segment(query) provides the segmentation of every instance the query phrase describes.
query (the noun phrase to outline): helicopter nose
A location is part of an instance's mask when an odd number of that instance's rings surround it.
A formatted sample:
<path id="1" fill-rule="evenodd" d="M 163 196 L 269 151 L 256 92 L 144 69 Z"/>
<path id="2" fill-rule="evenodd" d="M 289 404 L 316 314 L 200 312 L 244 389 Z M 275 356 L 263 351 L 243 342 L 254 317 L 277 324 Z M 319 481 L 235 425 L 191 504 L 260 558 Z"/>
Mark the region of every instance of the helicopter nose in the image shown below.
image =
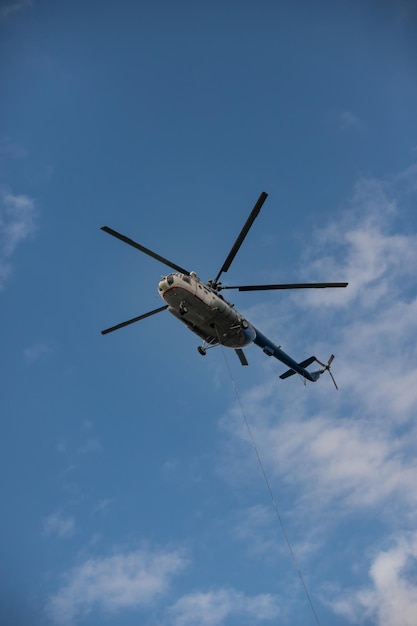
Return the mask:
<path id="1" fill-rule="evenodd" d="M 169 275 L 162 277 L 158 285 L 159 291 L 167 290 L 170 286 L 172 286 L 174 282 L 175 276 L 174 274 L 169 274 Z"/>

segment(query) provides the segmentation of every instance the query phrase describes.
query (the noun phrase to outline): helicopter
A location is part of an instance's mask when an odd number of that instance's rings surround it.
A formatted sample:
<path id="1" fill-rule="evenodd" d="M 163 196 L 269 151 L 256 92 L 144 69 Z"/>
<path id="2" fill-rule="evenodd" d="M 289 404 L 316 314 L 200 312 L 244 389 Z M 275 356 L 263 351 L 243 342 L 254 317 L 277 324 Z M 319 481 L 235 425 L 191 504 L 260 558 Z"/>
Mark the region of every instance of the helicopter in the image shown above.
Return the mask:
<path id="1" fill-rule="evenodd" d="M 241 315 L 220 293 L 225 290 L 251 291 L 332 288 L 346 288 L 347 282 L 292 283 L 284 284 L 246 285 L 226 286 L 220 280 L 221 275 L 227 272 L 268 196 L 267 192 L 262 192 L 259 197 L 219 271 L 214 279 L 203 282 L 194 271 L 189 271 L 173 262 L 109 227 L 104 226 L 100 229 L 176 271 L 163 276 L 158 283 L 158 293 L 165 302 L 165 305 L 101 331 L 104 335 L 167 310 L 202 340 L 202 344 L 198 346 L 198 352 L 204 356 L 209 348 L 220 346 L 234 349 L 242 365 L 247 367 L 248 361 L 243 349 L 252 344 L 259 346 L 267 356 L 272 356 L 290 368 L 280 375 L 280 379 L 285 379 L 297 373 L 306 380 L 313 382 L 317 381 L 321 374 L 328 371 L 337 390 L 337 384 L 330 370 L 335 355 L 331 355 L 327 363 L 320 362 L 314 355 L 299 363 L 287 354 Z M 315 361 L 321 368 L 314 371 L 306 370 Z"/>

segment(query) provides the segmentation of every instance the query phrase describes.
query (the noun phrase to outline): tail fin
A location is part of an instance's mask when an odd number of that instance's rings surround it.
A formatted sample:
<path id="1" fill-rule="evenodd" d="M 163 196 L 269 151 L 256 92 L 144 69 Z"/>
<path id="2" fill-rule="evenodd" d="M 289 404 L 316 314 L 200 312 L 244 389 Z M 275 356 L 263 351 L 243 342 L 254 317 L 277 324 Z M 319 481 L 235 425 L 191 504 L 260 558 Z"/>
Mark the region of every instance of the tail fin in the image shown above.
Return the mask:
<path id="1" fill-rule="evenodd" d="M 305 368 L 315 361 L 316 361 L 316 356 L 312 356 L 307 359 L 303 361 L 298 364 L 300 367 Z M 280 379 L 285 379 L 297 373 L 294 369 L 290 369 L 281 375 L 280 374 Z M 320 372 L 313 372 L 315 373 L 311 373 L 311 375 L 316 381 L 320 374 Z"/>

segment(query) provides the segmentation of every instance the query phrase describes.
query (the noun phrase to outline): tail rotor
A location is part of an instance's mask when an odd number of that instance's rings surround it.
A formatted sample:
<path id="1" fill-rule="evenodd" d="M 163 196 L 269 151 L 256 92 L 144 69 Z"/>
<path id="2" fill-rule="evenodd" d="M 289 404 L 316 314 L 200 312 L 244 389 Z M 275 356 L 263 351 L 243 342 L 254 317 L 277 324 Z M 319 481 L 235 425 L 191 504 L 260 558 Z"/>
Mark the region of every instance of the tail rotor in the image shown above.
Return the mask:
<path id="1" fill-rule="evenodd" d="M 321 374 L 327 371 L 329 374 L 331 378 L 336 389 L 336 390 L 340 390 L 339 389 L 336 382 L 334 377 L 330 369 L 332 363 L 334 359 L 334 355 L 332 354 L 329 359 L 327 363 L 328 364 L 323 363 L 316 358 L 316 362 L 320 365 L 321 365 L 323 369 L 318 372 Z"/>

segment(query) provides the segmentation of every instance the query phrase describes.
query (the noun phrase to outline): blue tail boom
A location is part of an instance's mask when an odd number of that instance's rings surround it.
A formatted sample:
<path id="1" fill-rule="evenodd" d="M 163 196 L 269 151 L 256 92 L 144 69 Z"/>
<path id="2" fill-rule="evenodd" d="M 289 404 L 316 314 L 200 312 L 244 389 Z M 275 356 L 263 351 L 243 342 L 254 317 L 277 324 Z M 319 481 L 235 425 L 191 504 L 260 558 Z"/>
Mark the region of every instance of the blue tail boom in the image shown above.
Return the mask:
<path id="1" fill-rule="evenodd" d="M 259 331 L 255 328 L 256 336 L 253 342 L 260 347 L 261 347 L 265 354 L 272 356 L 286 365 L 290 368 L 280 376 L 281 379 L 285 379 L 297 373 L 309 381 L 314 382 L 318 379 L 322 372 L 321 370 L 314 372 L 309 372 L 306 368 L 314 362 L 316 361 L 316 357 L 312 356 L 305 360 L 299 363 L 293 359 Z"/>

